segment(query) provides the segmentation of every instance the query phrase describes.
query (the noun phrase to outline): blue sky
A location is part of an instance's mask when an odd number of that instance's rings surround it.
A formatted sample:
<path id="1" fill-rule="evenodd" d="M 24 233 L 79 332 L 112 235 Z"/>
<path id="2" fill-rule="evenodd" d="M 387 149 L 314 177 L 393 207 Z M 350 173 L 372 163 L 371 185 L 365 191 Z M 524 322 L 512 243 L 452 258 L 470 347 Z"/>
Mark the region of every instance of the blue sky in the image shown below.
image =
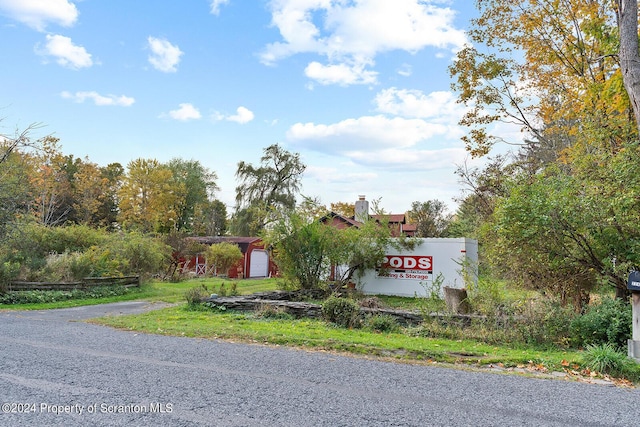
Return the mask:
<path id="1" fill-rule="evenodd" d="M 154 158 L 163 162 L 173 158 L 196 159 L 218 175 L 219 192 L 215 195 L 233 209 L 235 194 L 235 171 L 239 160 L 257 164 L 264 148 L 277 142 L 290 151 L 299 153 L 307 167 L 301 192 L 324 202 L 354 202 L 361 193 L 371 200 L 380 198 L 383 209 L 397 214 L 409 209 L 413 201 L 441 200 L 453 208 L 462 191 L 453 170 L 468 157 L 460 139 L 464 131 L 456 125 L 463 111 L 451 90 L 448 68 L 456 52 L 467 42 L 465 30 L 475 12 L 472 0 L 282 0 L 264 1 L 230 0 L 147 1 L 139 0 L 0 0 L 0 48 L 2 53 L 0 104 L 0 133 L 9 134 L 34 122 L 45 124 L 33 134 L 37 137 L 52 134 L 60 139 L 63 152 L 103 165 L 113 162 L 127 163 L 137 158 Z"/>

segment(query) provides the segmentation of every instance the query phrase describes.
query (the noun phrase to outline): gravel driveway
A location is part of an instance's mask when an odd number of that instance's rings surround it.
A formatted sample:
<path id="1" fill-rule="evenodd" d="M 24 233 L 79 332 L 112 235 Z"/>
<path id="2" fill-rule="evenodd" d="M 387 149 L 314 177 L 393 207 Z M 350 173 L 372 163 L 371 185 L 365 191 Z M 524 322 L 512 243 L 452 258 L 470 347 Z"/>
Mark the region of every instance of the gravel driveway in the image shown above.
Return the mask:
<path id="1" fill-rule="evenodd" d="M 120 426 L 534 426 L 640 426 L 640 392 L 636 390 L 558 380 L 552 380 L 342 357 L 331 354 L 209 340 L 151 335 L 122 331 L 83 322 L 87 318 L 138 312 L 158 307 L 140 302 L 129 302 L 99 306 L 32 312 L 0 312 L 0 337 L 2 344 L 0 363 L 0 426 L 78 426 L 97 425 Z"/>

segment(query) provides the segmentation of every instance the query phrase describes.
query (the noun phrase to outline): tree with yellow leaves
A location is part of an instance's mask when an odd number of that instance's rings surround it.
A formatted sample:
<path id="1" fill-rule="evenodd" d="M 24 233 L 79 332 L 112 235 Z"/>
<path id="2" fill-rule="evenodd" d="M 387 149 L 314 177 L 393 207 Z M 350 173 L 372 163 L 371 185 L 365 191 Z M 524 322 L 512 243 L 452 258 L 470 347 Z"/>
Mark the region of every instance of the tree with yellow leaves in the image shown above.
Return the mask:
<path id="1" fill-rule="evenodd" d="M 459 124 L 469 128 L 469 134 L 463 138 L 472 155 L 479 156 L 487 154 L 495 143 L 501 141 L 500 136 L 492 133 L 494 123 L 505 122 L 518 125 L 535 144 L 554 144 L 558 156 L 577 142 L 615 151 L 622 142 L 638 136 L 632 108 L 625 90 L 618 55 L 619 41 L 615 10 L 613 3 L 591 0 L 478 0 L 480 17 L 472 21 L 470 37 L 474 45 L 468 46 L 459 53 L 450 71 L 455 80 L 453 87 L 459 94 L 459 101 L 470 108 Z"/>
<path id="2" fill-rule="evenodd" d="M 183 183 L 173 180 L 171 170 L 154 159 L 144 159 L 140 158 L 130 162 L 127 166 L 127 171 L 118 194 L 119 200 L 119 222 L 126 228 L 138 229 L 144 232 L 156 231 L 165 232 L 174 229 L 177 223 L 180 199 L 179 195 L 184 194 Z"/>

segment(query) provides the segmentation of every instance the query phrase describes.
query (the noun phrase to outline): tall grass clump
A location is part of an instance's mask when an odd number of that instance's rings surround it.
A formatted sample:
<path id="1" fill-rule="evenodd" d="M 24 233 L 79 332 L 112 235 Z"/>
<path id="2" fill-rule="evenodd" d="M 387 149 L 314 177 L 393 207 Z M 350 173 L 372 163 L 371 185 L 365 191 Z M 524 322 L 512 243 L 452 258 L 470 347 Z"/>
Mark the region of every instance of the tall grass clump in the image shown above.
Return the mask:
<path id="1" fill-rule="evenodd" d="M 203 300 L 207 297 L 206 288 L 200 286 L 196 286 L 198 287 L 193 287 L 186 291 L 184 295 L 187 303 L 187 309 L 191 310 L 195 310 L 199 309 L 202 305 Z"/>
<path id="2" fill-rule="evenodd" d="M 432 281 L 420 282 L 425 291 L 425 297 L 419 297 L 416 295 L 420 302 L 420 310 L 425 317 L 429 316 L 433 313 L 443 312 L 445 310 L 446 306 L 445 302 L 441 295 L 441 292 L 444 281 L 444 276 L 440 272 Z"/>
<path id="3" fill-rule="evenodd" d="M 374 332 L 387 333 L 397 332 L 400 331 L 400 326 L 397 321 L 393 316 L 386 314 L 377 314 L 375 315 L 370 315 L 365 317 L 364 323 L 364 327 Z"/>
<path id="4" fill-rule="evenodd" d="M 503 344 L 507 343 L 532 345 L 539 348 L 560 347 L 566 348 L 572 344 L 570 325 L 577 315 L 571 307 L 564 306 L 555 299 L 516 292 L 509 289 L 504 281 L 483 278 L 474 283 L 467 283 L 468 301 L 472 311 L 468 317 L 445 312 L 435 313 L 421 310 L 425 320 L 419 328 L 413 328 L 412 333 L 422 336 L 452 339 L 475 339 L 490 344 Z M 435 301 L 437 294 L 427 289 L 426 308 Z"/>
<path id="5" fill-rule="evenodd" d="M 628 357 L 626 353 L 618 349 L 612 343 L 602 343 L 604 344 L 590 345 L 587 346 L 583 356 L 583 362 L 586 367 L 593 371 L 603 374 L 607 374 L 616 377 L 622 377 L 634 381 L 640 380 L 640 365 Z"/>

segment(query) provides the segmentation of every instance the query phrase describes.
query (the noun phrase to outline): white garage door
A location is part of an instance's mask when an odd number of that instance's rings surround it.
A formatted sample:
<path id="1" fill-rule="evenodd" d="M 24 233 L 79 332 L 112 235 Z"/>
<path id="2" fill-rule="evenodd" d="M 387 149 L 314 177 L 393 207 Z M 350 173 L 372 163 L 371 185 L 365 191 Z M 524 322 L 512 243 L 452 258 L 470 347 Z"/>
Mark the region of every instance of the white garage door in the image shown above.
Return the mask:
<path id="1" fill-rule="evenodd" d="M 251 252 L 250 273 L 250 277 L 268 277 L 268 256 L 266 251 L 262 250 L 254 250 Z"/>

